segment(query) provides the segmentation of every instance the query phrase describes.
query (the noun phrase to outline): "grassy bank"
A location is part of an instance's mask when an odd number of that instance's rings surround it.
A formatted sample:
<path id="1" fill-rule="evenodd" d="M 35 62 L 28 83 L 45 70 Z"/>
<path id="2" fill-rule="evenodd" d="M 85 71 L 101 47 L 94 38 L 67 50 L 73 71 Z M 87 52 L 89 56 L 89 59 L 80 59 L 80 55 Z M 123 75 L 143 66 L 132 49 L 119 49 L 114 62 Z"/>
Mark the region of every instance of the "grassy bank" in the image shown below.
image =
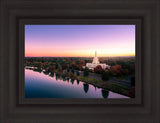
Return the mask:
<path id="1" fill-rule="evenodd" d="M 80 76 L 79 76 L 76 78 L 80 81 L 82 81 L 95 86 L 101 88 L 112 91 L 113 92 L 115 92 L 123 95 L 130 96 L 129 93 L 129 89 L 130 91 L 129 87 L 120 85 L 118 84 L 112 83 L 108 81 L 104 81 L 91 78 Z"/>
<path id="2" fill-rule="evenodd" d="M 104 81 L 92 78 L 82 76 L 78 76 L 70 72 L 71 73 L 59 73 L 57 70 L 53 71 L 57 74 L 59 74 L 64 77 L 69 77 L 71 79 L 78 80 L 86 83 L 89 84 L 93 85 L 99 88 L 101 88 L 117 93 L 127 96 L 132 97 L 134 97 L 134 95 L 131 95 L 130 92 L 130 87 L 118 84 L 113 83 L 108 81 Z"/>
<path id="3" fill-rule="evenodd" d="M 64 77 L 69 78 L 73 80 L 78 80 L 84 82 L 88 84 L 94 85 L 96 87 L 105 89 L 116 93 L 131 97 L 133 97 L 135 96 L 131 93 L 129 92 L 131 91 L 130 87 L 124 85 L 113 83 L 108 81 L 104 81 L 92 78 L 82 76 L 78 76 L 75 74 L 71 72 L 67 72 L 61 71 L 55 69 L 55 70 L 52 71 L 51 74 L 56 73 L 56 74 L 61 76 Z M 45 72 L 43 73 L 49 74 L 49 72 Z"/>

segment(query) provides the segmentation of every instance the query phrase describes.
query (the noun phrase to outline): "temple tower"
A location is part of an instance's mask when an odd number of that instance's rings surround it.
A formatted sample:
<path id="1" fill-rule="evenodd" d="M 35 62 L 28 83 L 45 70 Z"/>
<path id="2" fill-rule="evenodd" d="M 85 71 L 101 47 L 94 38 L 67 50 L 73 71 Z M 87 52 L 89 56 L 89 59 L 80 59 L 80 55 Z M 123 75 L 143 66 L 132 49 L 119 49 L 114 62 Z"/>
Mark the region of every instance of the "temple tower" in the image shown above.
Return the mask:
<path id="1" fill-rule="evenodd" d="M 95 57 L 97 57 L 97 52 L 95 50 Z"/>
<path id="2" fill-rule="evenodd" d="M 94 56 L 92 64 L 99 64 L 100 63 L 98 57 L 97 56 L 97 52 L 95 50 L 95 58 Z"/>

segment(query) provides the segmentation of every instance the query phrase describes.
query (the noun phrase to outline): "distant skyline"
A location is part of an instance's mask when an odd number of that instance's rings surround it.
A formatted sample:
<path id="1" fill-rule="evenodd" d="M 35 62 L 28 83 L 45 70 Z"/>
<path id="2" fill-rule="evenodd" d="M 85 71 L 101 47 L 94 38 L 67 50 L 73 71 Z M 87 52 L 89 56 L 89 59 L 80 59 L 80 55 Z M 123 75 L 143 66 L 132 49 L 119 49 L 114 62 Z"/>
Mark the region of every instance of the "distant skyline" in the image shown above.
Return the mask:
<path id="1" fill-rule="evenodd" d="M 97 52 L 98 57 L 102 57 L 129 56 L 135 56 L 135 25 L 25 25 L 25 57 L 93 57 L 95 53 L 96 50 Z"/>

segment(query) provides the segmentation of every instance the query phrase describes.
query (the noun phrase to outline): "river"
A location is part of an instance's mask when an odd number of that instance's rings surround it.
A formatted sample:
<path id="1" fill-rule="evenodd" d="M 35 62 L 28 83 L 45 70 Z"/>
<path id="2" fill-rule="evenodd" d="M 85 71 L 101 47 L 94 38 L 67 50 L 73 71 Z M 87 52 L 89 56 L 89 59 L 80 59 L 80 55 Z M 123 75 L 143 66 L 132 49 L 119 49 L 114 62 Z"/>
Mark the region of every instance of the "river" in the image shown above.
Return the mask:
<path id="1" fill-rule="evenodd" d="M 129 97 L 121 95 L 117 93 L 112 92 L 101 88 L 94 87 L 93 85 L 87 84 L 84 82 L 78 81 L 76 80 L 66 79 L 56 76 L 56 74 L 52 75 L 43 73 L 43 72 L 34 71 L 29 69 L 25 69 L 25 98 L 129 98 Z"/>

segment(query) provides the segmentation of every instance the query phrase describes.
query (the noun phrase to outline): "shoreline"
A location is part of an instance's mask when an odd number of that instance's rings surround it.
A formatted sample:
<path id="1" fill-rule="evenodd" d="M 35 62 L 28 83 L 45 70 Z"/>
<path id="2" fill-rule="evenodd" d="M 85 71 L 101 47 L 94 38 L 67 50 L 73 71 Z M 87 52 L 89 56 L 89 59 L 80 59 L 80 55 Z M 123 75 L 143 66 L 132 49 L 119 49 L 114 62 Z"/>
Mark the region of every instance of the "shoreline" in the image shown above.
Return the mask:
<path id="1" fill-rule="evenodd" d="M 66 78 L 69 78 L 75 80 L 81 81 L 99 88 L 105 89 L 109 91 L 115 92 L 116 93 L 121 94 L 125 96 L 127 96 L 131 98 L 134 98 L 134 95 L 130 93 L 131 89 L 130 87 L 127 87 L 123 85 L 112 83 L 108 81 L 104 81 L 100 80 L 87 77 L 81 76 L 76 76 L 78 75 L 71 73 L 73 72 L 65 72 L 65 73 L 57 71 L 58 70 L 55 70 L 51 72 L 47 72 L 45 69 L 39 68 L 40 71 L 41 70 L 43 72 L 48 74 L 51 73 L 51 74 L 56 73 L 56 74 Z M 27 66 L 24 68 L 34 70 L 38 70 L 38 69 L 34 69 L 34 67 Z"/>

